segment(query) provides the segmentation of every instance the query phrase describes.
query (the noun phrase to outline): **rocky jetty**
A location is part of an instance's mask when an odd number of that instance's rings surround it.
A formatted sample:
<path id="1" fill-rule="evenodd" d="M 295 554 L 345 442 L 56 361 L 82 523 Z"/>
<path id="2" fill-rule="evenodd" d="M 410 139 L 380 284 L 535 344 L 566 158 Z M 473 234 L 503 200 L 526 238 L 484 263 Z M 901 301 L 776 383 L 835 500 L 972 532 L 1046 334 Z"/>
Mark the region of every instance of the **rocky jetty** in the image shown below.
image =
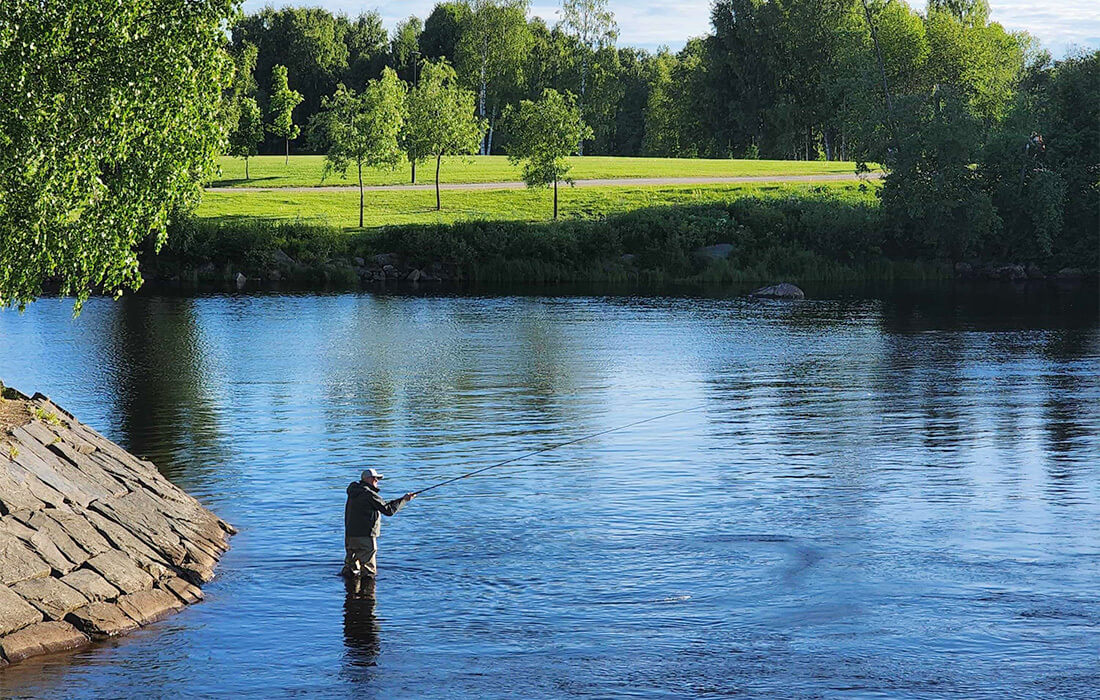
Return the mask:
<path id="1" fill-rule="evenodd" d="M 784 282 L 774 285 L 761 288 L 751 292 L 750 296 L 758 298 L 800 300 L 805 298 L 804 292 L 798 287 L 789 283 Z"/>
<path id="2" fill-rule="evenodd" d="M 0 574 L 0 667 L 40 654 L 72 649 L 145 626 L 203 597 L 200 585 L 212 579 L 215 565 L 235 530 L 161 475 L 153 464 L 134 457 L 37 393 L 31 398 L 0 385 Z"/>

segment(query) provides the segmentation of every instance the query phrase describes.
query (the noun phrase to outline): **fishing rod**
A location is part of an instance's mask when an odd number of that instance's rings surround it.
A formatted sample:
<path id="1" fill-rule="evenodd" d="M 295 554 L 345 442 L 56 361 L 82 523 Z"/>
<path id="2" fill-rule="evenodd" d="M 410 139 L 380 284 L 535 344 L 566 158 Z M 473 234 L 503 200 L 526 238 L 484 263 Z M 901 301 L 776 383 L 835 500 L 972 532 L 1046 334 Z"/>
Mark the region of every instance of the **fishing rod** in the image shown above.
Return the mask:
<path id="1" fill-rule="evenodd" d="M 419 490 L 411 493 L 414 496 L 469 477 L 534 456 L 604 435 L 681 414 L 698 410 L 704 407 L 702 404 L 692 407 L 671 412 L 580 437 L 517 456 L 501 462 L 489 465 Z"/>

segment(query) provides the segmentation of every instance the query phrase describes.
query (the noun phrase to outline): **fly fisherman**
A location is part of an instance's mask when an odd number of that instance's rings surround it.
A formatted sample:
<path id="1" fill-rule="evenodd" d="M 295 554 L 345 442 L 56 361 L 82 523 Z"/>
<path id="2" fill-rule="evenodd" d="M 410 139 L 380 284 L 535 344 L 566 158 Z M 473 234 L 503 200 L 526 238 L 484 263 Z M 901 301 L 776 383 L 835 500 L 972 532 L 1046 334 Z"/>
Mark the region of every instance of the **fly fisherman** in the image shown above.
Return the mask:
<path id="1" fill-rule="evenodd" d="M 409 492 L 401 498 L 387 502 L 379 496 L 379 483 L 384 476 L 372 468 L 362 472 L 360 481 L 352 482 L 347 488 L 348 497 L 345 508 L 345 536 L 346 558 L 342 574 L 354 578 L 375 578 L 376 572 L 377 537 L 380 531 L 380 513 L 390 517 L 416 496 Z"/>

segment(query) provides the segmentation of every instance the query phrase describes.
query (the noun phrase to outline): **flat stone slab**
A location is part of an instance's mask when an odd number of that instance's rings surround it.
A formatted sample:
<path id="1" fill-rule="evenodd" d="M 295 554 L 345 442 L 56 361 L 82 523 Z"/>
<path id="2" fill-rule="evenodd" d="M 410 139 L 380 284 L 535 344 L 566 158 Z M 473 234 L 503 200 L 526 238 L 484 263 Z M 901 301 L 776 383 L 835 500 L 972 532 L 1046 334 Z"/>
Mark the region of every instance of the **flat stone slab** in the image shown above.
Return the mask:
<path id="1" fill-rule="evenodd" d="M 183 602 L 170 592 L 158 588 L 120 597 L 115 604 L 130 617 L 142 625 L 152 624 L 184 606 Z"/>
<path id="2" fill-rule="evenodd" d="M 86 634 L 95 639 L 115 636 L 135 629 L 139 626 L 137 622 L 125 614 L 117 605 L 104 602 L 93 602 L 74 611 L 67 616 L 67 621 Z"/>
<path id="3" fill-rule="evenodd" d="M 20 540 L 4 530 L 0 535 L 0 583 L 7 585 L 34 578 L 39 578 L 50 575 L 52 569 L 45 561 L 32 551 Z"/>
<path id="4" fill-rule="evenodd" d="M 21 540 L 56 572 L 63 575 L 75 569 L 77 565 L 68 559 L 58 548 L 50 537 L 46 534 L 29 527 L 10 515 L 0 519 L 0 532 L 5 530 Z"/>
<path id="5" fill-rule="evenodd" d="M 0 636 L 2 636 L 42 621 L 43 617 L 41 612 L 27 602 L 23 598 L 6 586 L 0 586 Z"/>
<path id="6" fill-rule="evenodd" d="M 91 602 L 114 600 L 122 593 L 99 574 L 90 569 L 80 569 L 62 577 L 60 581 L 76 590 Z"/>
<path id="7" fill-rule="evenodd" d="M 204 594 L 200 588 L 181 578 L 175 577 L 162 582 L 160 585 L 178 597 L 183 603 L 190 604 L 204 600 Z"/>
<path id="8" fill-rule="evenodd" d="M 0 651 L 9 663 L 14 663 L 33 656 L 71 650 L 90 644 L 90 638 L 68 623 L 52 621 L 35 624 L 0 639 Z"/>
<path id="9" fill-rule="evenodd" d="M 21 582 L 12 586 L 12 590 L 41 611 L 50 620 L 58 621 L 64 619 L 67 614 L 88 603 L 88 599 L 75 589 L 56 578 L 48 577 Z"/>
<path id="10" fill-rule="evenodd" d="M 119 552 L 111 551 L 99 555 L 88 560 L 86 565 L 103 576 L 106 580 L 124 593 L 134 593 L 152 588 L 154 581 L 153 577 L 144 571 L 129 557 Z"/>

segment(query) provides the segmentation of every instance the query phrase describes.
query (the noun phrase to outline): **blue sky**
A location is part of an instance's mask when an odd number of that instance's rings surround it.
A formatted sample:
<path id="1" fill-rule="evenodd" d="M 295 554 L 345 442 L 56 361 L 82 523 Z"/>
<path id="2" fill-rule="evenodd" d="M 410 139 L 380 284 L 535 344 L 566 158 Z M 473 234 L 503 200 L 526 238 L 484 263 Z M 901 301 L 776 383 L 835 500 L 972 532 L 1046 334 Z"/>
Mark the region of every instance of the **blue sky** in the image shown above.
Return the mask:
<path id="1" fill-rule="evenodd" d="M 993 19 L 1011 30 L 1023 29 L 1038 37 L 1044 46 L 1057 57 L 1062 57 L 1072 45 L 1092 49 L 1100 47 L 1100 0 L 990 0 Z M 658 0 L 610 0 L 609 5 L 616 15 L 620 28 L 620 44 L 639 46 L 652 49 L 664 44 L 673 49 L 681 48 L 686 38 L 708 32 L 710 0 L 691 0 L 675 2 Z M 254 11 L 266 5 L 282 6 L 287 5 L 319 6 L 353 16 L 375 8 L 381 13 L 388 28 L 392 28 L 397 21 L 412 14 L 425 18 L 435 4 L 435 0 L 274 0 L 245 0 L 245 11 Z M 533 0 L 532 13 L 554 23 L 559 3 Z M 923 7 L 925 2 L 910 2 Z"/>

